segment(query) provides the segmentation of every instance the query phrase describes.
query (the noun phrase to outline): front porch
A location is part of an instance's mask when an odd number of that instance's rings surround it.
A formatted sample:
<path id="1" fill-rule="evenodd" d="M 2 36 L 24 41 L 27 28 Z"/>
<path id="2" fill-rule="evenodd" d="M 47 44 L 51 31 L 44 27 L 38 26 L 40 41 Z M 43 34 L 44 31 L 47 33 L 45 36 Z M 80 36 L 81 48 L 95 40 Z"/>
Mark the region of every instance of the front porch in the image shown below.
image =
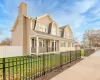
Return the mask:
<path id="1" fill-rule="evenodd" d="M 59 41 L 60 40 L 51 39 L 43 37 L 32 37 L 31 40 L 31 53 L 40 53 L 53 52 L 58 52 L 60 47 L 58 46 L 60 46 Z"/>

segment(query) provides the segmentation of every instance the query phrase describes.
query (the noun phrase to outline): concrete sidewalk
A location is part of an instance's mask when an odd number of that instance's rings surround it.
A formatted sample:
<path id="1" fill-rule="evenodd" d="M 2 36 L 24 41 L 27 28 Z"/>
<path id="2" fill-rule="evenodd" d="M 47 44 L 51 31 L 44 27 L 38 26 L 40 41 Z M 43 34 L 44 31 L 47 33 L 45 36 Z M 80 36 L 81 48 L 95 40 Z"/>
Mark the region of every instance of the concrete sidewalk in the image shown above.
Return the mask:
<path id="1" fill-rule="evenodd" d="M 97 52 L 96 52 L 90 56 L 81 61 L 75 65 L 66 70 L 55 77 L 50 80 L 100 80 L 100 51 L 99 51 Z"/>

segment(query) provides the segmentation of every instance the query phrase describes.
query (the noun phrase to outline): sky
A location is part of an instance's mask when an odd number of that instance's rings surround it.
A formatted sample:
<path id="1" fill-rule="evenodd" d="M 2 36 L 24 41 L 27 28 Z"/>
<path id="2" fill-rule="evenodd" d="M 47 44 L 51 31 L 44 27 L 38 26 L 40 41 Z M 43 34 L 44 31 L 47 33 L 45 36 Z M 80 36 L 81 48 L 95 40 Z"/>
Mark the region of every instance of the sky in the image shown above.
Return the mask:
<path id="1" fill-rule="evenodd" d="M 35 18 L 42 15 L 46 14 L 50 14 L 54 21 L 60 26 L 68 25 L 68 24 L 70 25 L 72 30 L 75 37 L 77 37 L 78 40 L 81 41 L 83 36 L 83 33 L 87 30 L 92 29 L 96 29 L 94 30 L 100 29 L 100 0 L 0 0 L 0 30 L 2 33 L 2 35 L 0 35 L 0 40 L 2 40 L 7 37 L 11 37 L 11 33 L 10 31 L 18 14 L 18 6 L 19 6 L 21 2 L 23 2 L 27 3 L 28 9 L 28 16 L 30 16 L 34 18 Z"/>

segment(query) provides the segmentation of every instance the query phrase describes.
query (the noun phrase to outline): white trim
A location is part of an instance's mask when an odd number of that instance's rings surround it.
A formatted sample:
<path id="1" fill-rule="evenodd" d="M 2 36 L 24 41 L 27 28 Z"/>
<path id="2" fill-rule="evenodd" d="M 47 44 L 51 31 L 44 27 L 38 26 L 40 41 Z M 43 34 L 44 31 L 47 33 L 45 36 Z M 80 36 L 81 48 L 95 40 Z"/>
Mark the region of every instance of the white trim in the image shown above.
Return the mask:
<path id="1" fill-rule="evenodd" d="M 39 52 L 38 47 L 39 49 L 39 40 L 37 36 L 36 38 L 36 51 L 37 55 Z"/>
<path id="2" fill-rule="evenodd" d="M 55 51 L 55 39 L 54 41 L 54 53 Z"/>
<path id="3" fill-rule="evenodd" d="M 37 53 L 30 53 L 32 54 L 39 55 L 43 54 L 47 54 L 51 53 L 49 54 L 53 53 L 58 54 L 62 51 L 57 51 L 53 52 L 48 52 L 36 54 Z"/>
<path id="4" fill-rule="evenodd" d="M 60 50 L 60 42 L 61 40 L 58 41 L 59 47 L 59 52 Z"/>

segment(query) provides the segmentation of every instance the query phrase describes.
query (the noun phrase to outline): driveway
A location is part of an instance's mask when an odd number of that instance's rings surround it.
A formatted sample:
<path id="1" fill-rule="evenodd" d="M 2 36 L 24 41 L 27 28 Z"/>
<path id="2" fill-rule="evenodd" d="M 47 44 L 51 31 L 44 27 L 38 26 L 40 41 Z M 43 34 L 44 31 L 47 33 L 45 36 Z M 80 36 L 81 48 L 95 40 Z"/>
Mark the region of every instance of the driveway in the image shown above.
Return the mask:
<path id="1" fill-rule="evenodd" d="M 50 80 L 100 80 L 100 51 L 99 51 L 97 52 L 96 52 L 90 56 L 81 61 L 75 65 L 66 70 L 55 77 Z"/>

